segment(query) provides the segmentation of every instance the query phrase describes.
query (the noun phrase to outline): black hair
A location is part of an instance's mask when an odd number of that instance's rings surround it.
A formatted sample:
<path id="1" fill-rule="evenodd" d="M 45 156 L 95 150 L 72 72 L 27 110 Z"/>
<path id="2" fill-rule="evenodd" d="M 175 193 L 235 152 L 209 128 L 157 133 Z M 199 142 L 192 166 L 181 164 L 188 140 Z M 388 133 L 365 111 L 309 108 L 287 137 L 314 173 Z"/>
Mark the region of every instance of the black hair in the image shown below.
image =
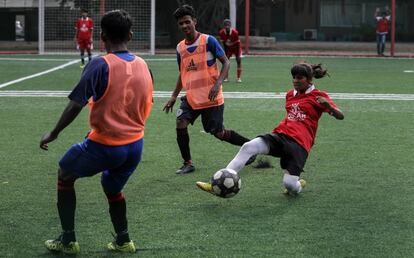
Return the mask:
<path id="1" fill-rule="evenodd" d="M 120 43 L 128 41 L 132 25 L 132 20 L 130 15 L 126 11 L 122 10 L 113 10 L 104 14 L 101 20 L 101 28 L 103 33 L 106 37 L 110 41 L 114 43 Z"/>
<path id="2" fill-rule="evenodd" d="M 196 18 L 195 11 L 193 7 L 189 5 L 182 5 L 182 6 L 178 8 L 174 11 L 173 15 L 177 21 L 181 18 L 187 15 L 191 16 L 192 18 Z"/>
<path id="3" fill-rule="evenodd" d="M 81 13 L 89 13 L 87 9 L 83 8 L 81 9 Z"/>
<path id="4" fill-rule="evenodd" d="M 223 24 L 230 23 L 231 25 L 231 20 L 227 18 L 225 20 L 224 18 Z"/>
<path id="5" fill-rule="evenodd" d="M 322 78 L 328 74 L 326 69 L 323 69 L 321 64 L 310 64 L 306 62 L 301 62 L 294 64 L 293 67 L 292 66 L 291 71 L 292 76 L 296 76 L 298 75 L 303 76 L 310 80 L 313 78 L 317 79 Z"/>

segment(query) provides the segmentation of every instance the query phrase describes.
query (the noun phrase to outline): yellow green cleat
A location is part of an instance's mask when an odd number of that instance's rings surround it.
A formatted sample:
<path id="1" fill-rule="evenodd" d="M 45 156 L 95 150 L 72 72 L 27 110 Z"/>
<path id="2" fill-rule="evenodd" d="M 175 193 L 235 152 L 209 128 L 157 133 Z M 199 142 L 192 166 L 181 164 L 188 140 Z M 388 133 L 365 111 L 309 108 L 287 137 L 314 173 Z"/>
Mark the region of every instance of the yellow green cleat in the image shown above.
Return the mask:
<path id="1" fill-rule="evenodd" d="M 124 244 L 120 245 L 117 244 L 116 241 L 115 241 L 108 243 L 107 247 L 108 249 L 108 250 L 117 252 L 128 253 L 134 253 L 136 252 L 136 248 L 134 243 L 133 241 L 125 242 Z"/>
<path id="2" fill-rule="evenodd" d="M 45 244 L 46 248 L 50 251 L 57 252 L 61 252 L 67 254 L 76 254 L 80 252 L 80 247 L 78 242 L 74 241 L 67 244 L 63 244 L 61 240 L 61 236 L 57 239 L 53 240 L 49 240 L 45 241 Z"/>
<path id="3" fill-rule="evenodd" d="M 209 183 L 198 181 L 197 183 L 196 181 L 196 186 L 200 189 L 207 192 L 212 194 L 215 195 L 214 191 L 213 190 L 212 184 L 210 183 Z"/>

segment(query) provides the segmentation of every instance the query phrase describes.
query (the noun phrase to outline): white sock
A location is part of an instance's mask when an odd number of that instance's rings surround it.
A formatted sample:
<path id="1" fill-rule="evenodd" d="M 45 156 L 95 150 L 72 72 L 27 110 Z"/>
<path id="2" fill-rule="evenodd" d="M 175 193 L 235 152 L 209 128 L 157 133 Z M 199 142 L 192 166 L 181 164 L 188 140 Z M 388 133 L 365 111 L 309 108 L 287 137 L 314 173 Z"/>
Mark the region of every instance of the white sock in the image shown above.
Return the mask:
<path id="1" fill-rule="evenodd" d="M 300 193 L 302 189 L 301 185 L 299 181 L 299 176 L 290 175 L 287 171 L 284 174 L 283 180 L 283 184 L 289 192 L 296 193 Z"/>
<path id="2" fill-rule="evenodd" d="M 227 166 L 226 168 L 232 169 L 238 172 L 243 168 L 250 157 L 254 155 L 261 154 L 268 154 L 269 152 L 269 148 L 265 141 L 260 137 L 257 137 L 250 141 L 243 144 L 236 156 L 233 159 Z"/>

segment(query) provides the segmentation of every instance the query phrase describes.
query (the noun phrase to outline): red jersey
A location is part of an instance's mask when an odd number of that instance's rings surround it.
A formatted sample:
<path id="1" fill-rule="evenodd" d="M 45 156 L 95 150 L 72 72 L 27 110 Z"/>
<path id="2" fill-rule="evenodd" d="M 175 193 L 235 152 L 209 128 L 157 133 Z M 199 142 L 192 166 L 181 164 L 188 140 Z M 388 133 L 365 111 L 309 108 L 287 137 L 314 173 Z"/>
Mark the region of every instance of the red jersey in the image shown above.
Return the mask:
<path id="1" fill-rule="evenodd" d="M 82 17 L 78 19 L 75 25 L 75 27 L 77 30 L 77 34 L 76 38 L 79 40 L 81 39 L 85 39 L 89 40 L 91 37 L 91 35 L 93 27 L 93 21 L 91 18 L 87 17 L 84 20 Z"/>
<path id="2" fill-rule="evenodd" d="M 241 48 L 240 40 L 239 38 L 239 34 L 237 30 L 233 28 L 230 29 L 230 33 L 228 35 L 226 32 L 225 28 L 224 28 L 219 31 L 219 35 L 220 39 L 223 43 L 225 47 L 230 48 Z"/>
<path id="3" fill-rule="evenodd" d="M 285 108 L 287 112 L 285 117 L 273 131 L 273 133 L 279 133 L 284 134 L 295 140 L 299 144 L 309 153 L 314 143 L 318 126 L 318 122 L 323 112 L 329 112 L 329 110 L 319 103 L 317 102 L 316 97 L 319 96 L 326 98 L 333 108 L 337 108 L 336 104 L 331 99 L 326 92 L 321 91 L 317 89 L 313 85 L 303 94 L 296 95 L 296 90 L 291 90 L 287 92 L 286 99 Z"/>
<path id="4" fill-rule="evenodd" d="M 384 17 L 386 18 L 380 17 L 376 17 L 377 21 L 377 25 L 376 30 L 377 33 L 386 34 L 388 33 L 388 22 L 390 18 L 389 16 Z"/>

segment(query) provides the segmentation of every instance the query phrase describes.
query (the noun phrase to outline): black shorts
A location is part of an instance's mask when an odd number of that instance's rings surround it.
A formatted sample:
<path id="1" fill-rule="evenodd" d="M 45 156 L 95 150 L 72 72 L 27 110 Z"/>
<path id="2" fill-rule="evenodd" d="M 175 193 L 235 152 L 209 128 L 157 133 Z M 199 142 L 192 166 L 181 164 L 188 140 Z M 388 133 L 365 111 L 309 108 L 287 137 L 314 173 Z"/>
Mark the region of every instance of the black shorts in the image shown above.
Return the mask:
<path id="1" fill-rule="evenodd" d="M 224 108 L 224 104 L 219 106 L 209 107 L 210 108 L 200 109 L 194 110 L 189 104 L 185 95 L 181 99 L 180 107 L 176 113 L 177 119 L 183 119 L 188 120 L 192 125 L 196 119 L 201 115 L 202 123 L 205 132 L 212 133 L 210 134 L 215 134 L 224 130 L 223 119 Z"/>
<path id="2" fill-rule="evenodd" d="M 300 145 L 295 141 L 289 137 L 283 134 L 276 134 L 272 133 L 258 136 L 266 142 L 269 147 L 269 155 L 276 157 L 280 157 L 280 165 L 282 169 L 286 169 L 291 175 L 300 176 L 306 162 L 308 155 L 307 151 Z"/>

